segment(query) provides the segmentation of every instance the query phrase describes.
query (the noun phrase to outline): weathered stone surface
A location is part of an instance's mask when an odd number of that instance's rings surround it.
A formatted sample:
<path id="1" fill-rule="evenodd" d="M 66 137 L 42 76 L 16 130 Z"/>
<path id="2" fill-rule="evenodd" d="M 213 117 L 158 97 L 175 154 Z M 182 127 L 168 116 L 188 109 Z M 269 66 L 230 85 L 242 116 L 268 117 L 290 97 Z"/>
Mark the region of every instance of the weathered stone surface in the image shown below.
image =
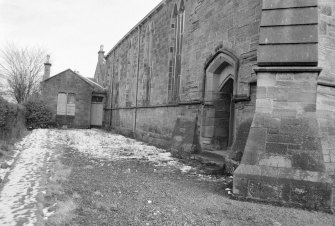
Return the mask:
<path id="1" fill-rule="evenodd" d="M 335 84 L 334 73 L 335 46 L 334 3 L 328 0 L 320 0 L 318 8 L 316 0 L 219 1 L 209 0 L 201 4 L 196 1 L 185 1 L 185 26 L 183 37 L 181 54 L 175 54 L 174 20 L 171 15 L 177 0 L 164 2 L 126 36 L 106 55 L 106 74 L 104 80 L 110 83 L 111 126 L 118 130 L 154 144 L 166 147 L 171 146 L 171 137 L 178 149 L 191 150 L 193 144 L 184 141 L 192 137 L 187 128 L 198 138 L 202 149 L 212 150 L 223 149 L 219 140 L 227 139 L 228 115 L 234 118 L 233 126 L 229 126 L 229 134 L 234 134 L 233 154 L 234 158 L 240 160 L 243 152 L 242 166 L 236 171 L 234 185 L 239 194 L 258 199 L 277 201 L 318 209 L 328 209 L 331 191 L 329 178 L 322 171 L 335 172 L 335 125 L 335 106 L 333 88 L 326 89 L 317 87 L 318 68 L 311 67 L 318 65 L 324 68 L 321 77 L 323 83 Z M 229 78 L 233 79 L 233 90 L 227 92 L 235 98 L 225 100 L 222 96 L 225 83 Z M 183 118 L 199 118 L 190 127 L 179 120 Z M 269 67 L 255 74 L 252 68 L 256 65 Z M 172 77 L 174 70 L 180 71 L 180 76 Z M 228 104 L 231 100 L 232 110 L 228 113 Z M 228 54 L 233 55 L 229 60 L 225 59 Z M 319 191 L 325 192 L 318 199 Z M 281 66 L 295 66 L 288 69 Z M 181 64 L 173 65 L 180 60 Z M 257 80 L 257 86 L 253 83 Z"/>
<path id="2" fill-rule="evenodd" d="M 303 207 L 316 210 L 331 211 L 332 207 L 332 179 L 326 174 L 322 172 L 303 171 L 285 167 L 247 165 L 241 164 L 234 173 L 234 193 L 243 197 L 271 202 L 278 202 L 287 205 Z"/>
<path id="3" fill-rule="evenodd" d="M 330 210 L 332 200 L 330 198 L 332 194 L 331 179 L 324 171 L 332 169 L 330 165 L 326 165 L 325 160 L 331 161 L 331 154 L 324 152 L 322 142 L 325 144 L 328 139 L 321 140 L 321 135 L 318 126 L 319 124 L 316 117 L 316 92 L 317 72 L 304 73 L 298 72 L 279 72 L 270 71 L 266 73 L 261 71 L 258 77 L 261 90 L 266 86 L 266 95 L 258 95 L 256 102 L 256 112 L 248 138 L 241 164 L 234 173 L 234 190 L 237 195 L 253 199 L 275 202 L 281 202 L 287 204 L 301 206 L 313 209 Z M 273 103 L 271 108 L 265 106 L 265 102 Z M 305 89 L 305 83 L 310 84 L 309 89 Z M 283 98 L 283 93 L 288 93 L 288 98 Z M 291 89 L 295 95 L 290 95 Z M 325 195 L 320 196 L 321 190 Z"/>
<path id="4" fill-rule="evenodd" d="M 319 59 L 319 66 L 323 68 L 323 69 L 320 75 L 320 80 L 334 85 L 335 79 L 335 71 L 334 69 L 335 65 L 334 61 L 335 57 L 335 12 L 334 14 L 335 6 L 335 2 L 327 0 L 319 0 Z"/>
<path id="5" fill-rule="evenodd" d="M 135 28 L 106 55 L 106 76 L 100 80 L 109 85 L 109 98 L 108 103 L 111 108 L 111 127 L 129 134 L 132 129 L 135 136 L 140 135 L 136 131 L 141 131 L 141 139 L 151 139 L 152 133 L 171 138 L 173 129 L 178 117 L 193 111 L 186 109 L 182 106 L 166 107 L 166 105 L 171 104 L 171 82 L 174 78 L 169 75 L 176 68 L 169 62 L 174 62 L 175 40 L 173 29 L 173 20 L 171 16 L 175 5 L 179 6 L 180 1 L 175 0 L 165 2 L 147 18 L 143 22 L 140 26 Z M 174 103 L 200 101 L 204 95 L 205 100 L 209 99 L 210 104 L 215 104 L 219 107 L 224 105 L 211 100 L 221 94 L 214 92 L 226 77 L 218 72 L 225 65 L 224 61 L 218 60 L 214 68 L 212 79 L 213 83 L 206 83 L 206 78 L 212 78 L 210 73 L 204 74 L 205 67 L 218 52 L 229 51 L 235 57 L 239 67 L 238 82 L 234 85 L 235 95 L 254 95 L 253 100 L 240 102 L 239 107 L 234 109 L 235 116 L 234 129 L 229 132 L 235 134 L 236 130 L 244 120 L 253 114 L 256 89 L 252 89 L 248 83 L 254 75 L 252 67 L 256 62 L 256 50 L 259 39 L 259 27 L 261 15 L 261 0 L 246 1 L 240 4 L 228 4 L 223 1 L 211 1 L 207 4 L 199 4 L 195 1 L 185 1 L 185 26 L 183 37 L 180 68 L 181 72 L 179 88 L 175 93 L 179 91 L 178 100 Z M 228 131 L 221 128 L 217 119 L 226 117 L 227 112 L 217 109 L 200 111 L 203 107 L 198 104 L 192 106 L 197 109 L 198 118 L 199 136 L 207 131 L 201 142 L 210 143 L 206 148 L 211 149 L 217 149 L 216 141 L 211 141 L 206 138 L 213 137 L 210 126 L 214 126 L 214 132 L 218 132 L 218 139 Z M 226 75 L 236 73 L 229 68 L 225 69 Z M 102 76 L 96 73 L 97 78 Z M 144 136 L 145 132 L 151 135 Z"/>
<path id="6" fill-rule="evenodd" d="M 263 5 L 260 33 L 260 45 L 258 49 L 258 66 L 317 66 L 318 60 L 318 31 L 317 27 L 318 21 L 318 10 L 316 1 L 279 1 L 272 0 L 268 1 L 265 1 Z"/>
<path id="7" fill-rule="evenodd" d="M 318 11 L 317 7 L 310 7 L 306 8 L 292 8 L 276 10 L 267 10 L 263 11 L 262 15 L 261 26 L 270 26 L 287 25 L 316 24 L 318 23 L 318 19 L 317 13 L 318 15 Z"/>
<path id="8" fill-rule="evenodd" d="M 172 148 L 190 153 L 196 151 L 194 150 L 199 148 L 199 142 L 197 139 L 196 131 L 197 127 L 197 119 L 195 114 L 193 117 L 178 117 L 172 134 L 171 145 Z"/>
<path id="9" fill-rule="evenodd" d="M 263 9 L 276 9 L 285 8 L 298 7 L 317 6 L 318 1 L 316 0 L 293 0 L 295 1 L 289 0 L 265 0 L 267 1 L 263 1 Z"/>
<path id="10" fill-rule="evenodd" d="M 291 44 L 295 43 L 299 44 L 304 43 L 312 43 L 310 42 L 317 43 L 318 41 L 318 26 L 316 25 L 311 25 L 299 26 L 293 25 L 295 26 L 285 26 L 265 27 L 261 27 L 260 38 L 260 44 Z"/>
<path id="11" fill-rule="evenodd" d="M 291 44 L 284 44 L 282 45 L 260 45 L 258 51 L 258 65 L 263 66 L 269 65 L 294 66 L 305 66 L 307 65 L 316 66 L 318 61 L 318 44 L 301 44 L 297 45 Z"/>

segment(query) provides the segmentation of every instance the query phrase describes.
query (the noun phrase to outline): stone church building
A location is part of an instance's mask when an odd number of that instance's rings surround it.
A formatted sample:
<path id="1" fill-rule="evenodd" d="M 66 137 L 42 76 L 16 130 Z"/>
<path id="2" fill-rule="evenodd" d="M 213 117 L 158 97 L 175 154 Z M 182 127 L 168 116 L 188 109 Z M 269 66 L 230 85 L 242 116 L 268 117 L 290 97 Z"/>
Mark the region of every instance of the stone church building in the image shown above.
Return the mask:
<path id="1" fill-rule="evenodd" d="M 234 194 L 250 199 L 262 200 L 317 209 L 330 210 L 333 204 L 333 178 L 335 171 L 335 1 L 329 0 L 164 0 L 132 29 L 107 53 L 100 49 L 95 77 L 98 83 L 108 90 L 103 124 L 125 134 L 161 147 L 172 148 L 186 152 L 206 152 L 220 153 L 227 158 L 241 163 L 234 173 Z"/>

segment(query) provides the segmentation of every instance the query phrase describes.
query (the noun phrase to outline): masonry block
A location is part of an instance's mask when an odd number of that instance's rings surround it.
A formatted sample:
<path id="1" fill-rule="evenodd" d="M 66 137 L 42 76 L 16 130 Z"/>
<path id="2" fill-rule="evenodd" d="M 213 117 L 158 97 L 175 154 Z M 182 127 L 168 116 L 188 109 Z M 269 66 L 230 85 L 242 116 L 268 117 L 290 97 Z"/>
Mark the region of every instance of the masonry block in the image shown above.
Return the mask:
<path id="1" fill-rule="evenodd" d="M 271 68 L 268 72 L 269 78 L 284 78 L 297 79 L 311 83 L 313 88 L 305 92 L 302 86 L 298 86 L 296 81 L 287 80 L 285 83 L 277 82 L 266 88 L 276 90 L 289 90 L 293 89 L 296 94 L 294 104 L 291 103 L 292 99 L 281 100 L 279 104 L 275 104 L 277 108 L 264 104 L 264 99 L 256 99 L 256 112 L 248 138 L 241 164 L 234 173 L 234 191 L 237 195 L 253 199 L 269 201 L 301 206 L 313 209 L 317 209 L 330 211 L 332 203 L 332 180 L 326 171 L 327 168 L 324 159 L 324 153 L 322 149 L 321 136 L 316 115 L 316 109 L 305 111 L 304 105 L 296 104 L 300 101 L 310 105 L 316 105 L 316 94 L 317 72 L 309 72 L 303 73 L 292 71 L 281 71 Z M 267 96 L 267 102 L 276 102 L 277 95 Z M 262 69 L 262 73 L 259 79 L 265 80 L 266 73 Z M 302 175 L 312 175 L 306 177 Z"/>
<path id="2" fill-rule="evenodd" d="M 278 165 L 279 167 L 259 165 L 247 165 L 241 164 L 234 173 L 234 193 L 249 199 L 278 203 L 290 206 L 294 206 L 330 212 L 332 208 L 332 180 L 326 173 L 300 170 L 286 167 Z"/>
<path id="3" fill-rule="evenodd" d="M 309 24 L 314 24 L 318 23 L 318 14 L 317 7 L 313 6 L 313 7 L 290 8 L 283 9 L 267 10 L 263 10 L 261 24 L 261 26 L 271 26 L 276 25 L 274 26 L 283 25 L 288 25 Z M 310 15 L 308 17 L 304 16 L 306 15 Z"/>
<path id="4" fill-rule="evenodd" d="M 318 2 L 317 0 L 293 0 L 295 1 L 289 0 L 267 0 L 263 2 L 263 9 L 276 9 L 285 8 L 296 7 L 300 7 L 317 6 Z"/>

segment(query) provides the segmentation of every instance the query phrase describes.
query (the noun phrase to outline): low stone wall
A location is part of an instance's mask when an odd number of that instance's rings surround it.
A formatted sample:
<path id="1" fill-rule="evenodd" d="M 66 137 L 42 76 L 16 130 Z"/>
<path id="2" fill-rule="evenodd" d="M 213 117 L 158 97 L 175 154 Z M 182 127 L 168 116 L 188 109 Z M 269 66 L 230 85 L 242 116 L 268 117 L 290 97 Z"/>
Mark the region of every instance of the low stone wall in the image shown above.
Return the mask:
<path id="1" fill-rule="evenodd" d="M 138 139 L 162 148 L 168 148 L 172 147 L 178 149 L 182 149 L 185 151 L 190 151 L 196 146 L 198 141 L 194 137 L 198 137 L 197 133 L 199 125 L 198 118 L 200 109 L 199 105 L 189 106 L 163 106 L 144 108 L 117 109 L 112 110 L 112 129 L 124 135 L 134 137 Z M 136 115 L 136 123 L 135 120 L 135 113 Z"/>

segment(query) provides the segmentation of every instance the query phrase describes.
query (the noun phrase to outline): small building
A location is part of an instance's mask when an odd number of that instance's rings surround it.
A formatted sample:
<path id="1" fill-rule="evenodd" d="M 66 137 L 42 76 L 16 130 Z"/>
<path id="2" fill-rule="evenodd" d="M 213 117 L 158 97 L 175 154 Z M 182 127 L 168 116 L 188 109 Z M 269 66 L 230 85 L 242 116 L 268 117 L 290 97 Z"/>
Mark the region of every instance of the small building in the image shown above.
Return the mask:
<path id="1" fill-rule="evenodd" d="M 49 56 L 45 66 L 45 70 L 43 80 L 41 83 L 42 95 L 44 100 L 54 114 L 54 119 L 58 125 L 62 126 L 80 128 L 88 128 L 94 126 L 101 127 L 103 120 L 103 112 L 105 99 L 105 89 L 93 81 L 69 69 L 50 77 L 50 68 Z"/>

